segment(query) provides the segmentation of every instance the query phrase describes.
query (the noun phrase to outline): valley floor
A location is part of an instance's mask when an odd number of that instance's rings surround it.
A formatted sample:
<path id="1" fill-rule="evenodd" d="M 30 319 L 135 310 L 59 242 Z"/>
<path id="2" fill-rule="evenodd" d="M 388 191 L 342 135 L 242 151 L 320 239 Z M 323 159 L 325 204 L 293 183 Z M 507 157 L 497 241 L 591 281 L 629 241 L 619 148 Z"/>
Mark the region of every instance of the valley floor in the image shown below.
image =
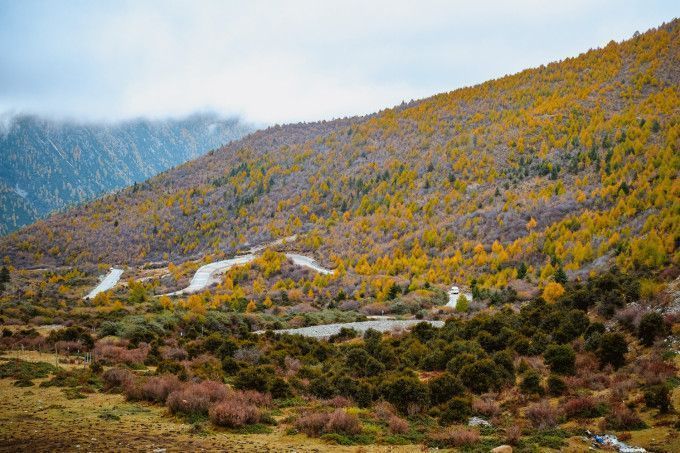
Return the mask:
<path id="1" fill-rule="evenodd" d="M 83 399 L 68 399 L 62 390 L 56 387 L 37 387 L 42 380 L 35 380 L 36 386 L 23 388 L 14 386 L 11 379 L 0 379 L 0 399 L 2 403 L 0 413 L 0 452 L 84 451 L 169 451 L 290 452 L 356 452 L 358 447 L 350 447 L 330 445 L 304 435 L 285 435 L 285 428 L 275 428 L 273 432 L 266 434 L 235 434 L 211 428 L 208 423 L 204 432 L 192 433 L 192 426 L 168 414 L 167 409 L 158 406 L 127 402 L 121 394 L 91 393 Z M 402 452 L 420 450 L 419 446 L 361 446 L 361 452 Z M 30 351 L 9 353 L 4 357 L 20 357 L 25 360 L 54 362 L 53 355 Z"/>

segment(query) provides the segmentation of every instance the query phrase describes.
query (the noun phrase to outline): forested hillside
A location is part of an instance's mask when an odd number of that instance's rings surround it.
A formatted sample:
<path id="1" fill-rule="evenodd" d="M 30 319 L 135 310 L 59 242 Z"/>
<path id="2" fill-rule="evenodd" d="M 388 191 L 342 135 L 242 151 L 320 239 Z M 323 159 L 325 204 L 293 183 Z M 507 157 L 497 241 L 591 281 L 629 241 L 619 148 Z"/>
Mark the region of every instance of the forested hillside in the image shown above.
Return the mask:
<path id="1" fill-rule="evenodd" d="M 0 132 L 0 154 L 3 164 L 0 168 L 0 235 L 31 223 L 53 211 L 91 199 L 104 193 L 140 182 L 162 171 L 197 157 L 232 140 L 240 138 L 250 131 L 250 127 L 235 119 L 222 119 L 212 114 L 198 114 L 183 119 L 158 121 L 138 120 L 108 125 L 86 124 L 49 120 L 34 116 L 19 116 L 11 118 Z"/>
<path id="2" fill-rule="evenodd" d="M 178 262 L 211 254 L 230 254 L 243 245 L 299 233 L 299 246 L 327 264 L 365 277 L 373 283 L 360 293 L 378 295 L 397 276 L 409 277 L 415 285 L 474 280 L 481 287 L 501 287 L 527 274 L 542 284 L 552 280 L 556 272 L 587 276 L 590 271 L 616 263 L 621 268 L 661 269 L 679 260 L 680 202 L 678 181 L 680 120 L 680 22 L 676 21 L 623 42 L 608 45 L 573 58 L 384 111 L 370 117 L 269 128 L 121 192 L 50 217 L 2 239 L 0 253 L 17 267 L 44 264 L 136 264 L 159 260 Z"/>

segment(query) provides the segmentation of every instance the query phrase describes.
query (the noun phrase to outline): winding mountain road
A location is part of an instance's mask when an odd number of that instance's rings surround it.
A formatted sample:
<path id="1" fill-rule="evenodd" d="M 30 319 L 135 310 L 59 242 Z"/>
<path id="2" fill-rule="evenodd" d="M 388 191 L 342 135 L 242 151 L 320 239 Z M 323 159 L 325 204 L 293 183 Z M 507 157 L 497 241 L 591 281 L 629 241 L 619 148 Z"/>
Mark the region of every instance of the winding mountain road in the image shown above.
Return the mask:
<path id="1" fill-rule="evenodd" d="M 268 246 L 281 244 L 283 240 L 263 246 L 254 247 L 250 249 L 248 254 L 225 260 L 214 262 L 200 267 L 193 276 L 189 286 L 180 290 L 165 295 L 173 296 L 195 293 L 203 290 L 212 284 L 218 281 L 217 276 L 236 266 L 247 264 L 257 257 L 256 253 Z M 335 271 L 323 267 L 319 264 L 313 258 L 302 255 L 290 253 L 285 253 L 286 257 L 292 261 L 295 265 L 306 267 L 325 275 L 330 275 Z"/>
<path id="2" fill-rule="evenodd" d="M 312 258 L 302 255 L 289 253 L 285 253 L 286 257 L 288 258 L 296 265 L 309 268 L 317 272 L 325 275 L 329 275 L 333 273 L 333 270 L 328 269 L 321 266 Z"/>
<path id="3" fill-rule="evenodd" d="M 214 262 L 203 266 L 198 269 L 194 275 L 188 287 L 181 290 L 166 294 L 167 295 L 178 295 L 194 293 L 202 290 L 216 281 L 216 276 L 226 271 L 235 266 L 247 264 L 257 256 L 250 253 L 248 254 L 235 257 L 230 259 Z"/>
<path id="4" fill-rule="evenodd" d="M 112 288 L 116 285 L 124 271 L 123 269 L 111 268 L 110 272 L 103 278 L 101 282 L 84 297 L 84 299 L 93 299 L 96 295 L 100 293 L 108 290 Z"/>

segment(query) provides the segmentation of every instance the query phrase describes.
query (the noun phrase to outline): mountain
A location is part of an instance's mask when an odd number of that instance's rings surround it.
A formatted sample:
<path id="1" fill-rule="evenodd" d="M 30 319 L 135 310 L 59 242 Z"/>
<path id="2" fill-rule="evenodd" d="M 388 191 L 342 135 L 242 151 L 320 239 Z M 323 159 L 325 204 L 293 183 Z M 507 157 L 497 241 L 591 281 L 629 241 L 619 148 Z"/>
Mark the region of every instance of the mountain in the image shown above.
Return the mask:
<path id="1" fill-rule="evenodd" d="M 213 114 L 196 114 L 182 119 L 153 121 L 141 119 L 112 124 L 86 124 L 51 120 L 34 116 L 18 116 L 9 118 L 0 133 L 0 157 L 3 162 L 0 172 L 0 234 L 5 234 L 45 216 L 51 212 L 92 199 L 100 195 L 147 179 L 163 171 L 197 157 L 232 140 L 237 139 L 251 131 L 251 127 L 236 119 L 223 119 Z"/>
<path id="2" fill-rule="evenodd" d="M 231 254 L 247 243 L 255 244 L 296 233 L 301 237 L 297 245 L 326 264 L 376 279 L 375 288 L 368 285 L 356 290 L 365 295 L 381 292 L 379 279 L 405 277 L 414 282 L 440 284 L 463 280 L 487 287 L 502 287 L 528 273 L 543 283 L 562 271 L 574 278 L 616 263 L 621 268 L 663 269 L 679 263 L 680 201 L 678 181 L 680 121 L 680 22 L 676 20 L 646 33 L 555 63 L 386 110 L 370 116 L 315 123 L 269 127 L 152 178 L 142 184 L 52 216 L 1 239 L 0 251 L 14 266 L 115 264 L 134 266 L 159 259 L 180 262 L 216 253 Z"/>

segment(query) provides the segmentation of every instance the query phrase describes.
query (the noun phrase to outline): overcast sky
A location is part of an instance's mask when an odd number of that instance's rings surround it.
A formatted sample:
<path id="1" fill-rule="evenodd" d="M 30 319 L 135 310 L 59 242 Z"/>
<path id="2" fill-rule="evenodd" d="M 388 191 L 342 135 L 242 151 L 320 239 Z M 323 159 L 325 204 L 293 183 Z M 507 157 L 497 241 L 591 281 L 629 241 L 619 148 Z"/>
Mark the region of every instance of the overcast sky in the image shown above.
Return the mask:
<path id="1" fill-rule="evenodd" d="M 34 113 L 90 120 L 107 120 L 140 116 L 157 117 L 178 116 L 200 110 L 213 110 L 228 115 L 235 114 L 257 123 L 283 123 L 368 113 L 406 101 L 473 84 L 603 46 L 611 39 L 622 40 L 680 16 L 680 1 L 573 0 L 563 1 L 368 1 L 188 1 L 54 1 L 0 0 L 0 112 Z"/>

